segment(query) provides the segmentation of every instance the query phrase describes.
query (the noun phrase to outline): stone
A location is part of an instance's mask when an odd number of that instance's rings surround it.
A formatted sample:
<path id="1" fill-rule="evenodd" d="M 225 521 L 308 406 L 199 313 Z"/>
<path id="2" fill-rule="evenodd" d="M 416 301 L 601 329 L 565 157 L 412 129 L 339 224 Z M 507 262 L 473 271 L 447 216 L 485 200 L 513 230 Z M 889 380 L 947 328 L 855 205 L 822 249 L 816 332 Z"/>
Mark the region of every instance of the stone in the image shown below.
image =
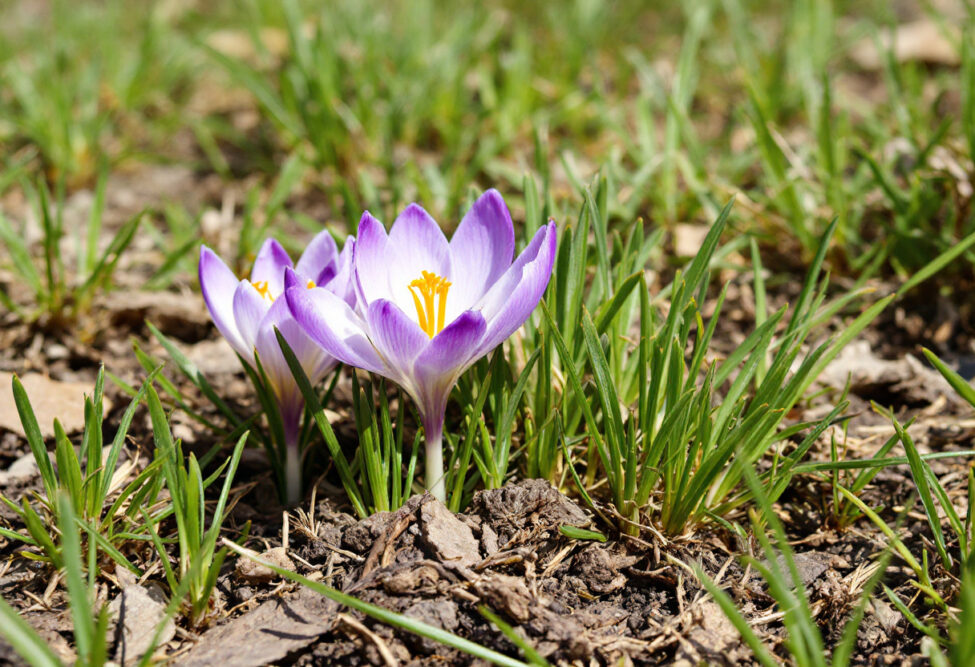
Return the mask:
<path id="1" fill-rule="evenodd" d="M 249 583 L 266 583 L 280 577 L 275 571 L 246 557 L 240 557 L 237 562 L 235 573 L 237 578 Z M 276 547 L 259 554 L 261 559 L 275 566 L 291 571 L 295 570 L 294 564 L 283 547 Z"/>
<path id="2" fill-rule="evenodd" d="M 481 561 L 478 542 L 474 537 L 471 527 L 460 520 L 438 500 L 429 497 L 420 507 L 420 531 L 423 542 L 441 561 L 460 564 L 469 567 Z"/>

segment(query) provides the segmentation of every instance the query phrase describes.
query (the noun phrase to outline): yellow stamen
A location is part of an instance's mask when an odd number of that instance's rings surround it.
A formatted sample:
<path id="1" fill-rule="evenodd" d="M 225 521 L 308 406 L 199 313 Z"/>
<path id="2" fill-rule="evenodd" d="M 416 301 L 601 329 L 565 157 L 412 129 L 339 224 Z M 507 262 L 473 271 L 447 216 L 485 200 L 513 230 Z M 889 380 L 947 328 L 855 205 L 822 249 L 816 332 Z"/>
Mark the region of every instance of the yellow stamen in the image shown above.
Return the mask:
<path id="1" fill-rule="evenodd" d="M 267 299 L 273 302 L 275 298 L 270 294 L 268 282 L 266 281 L 259 281 L 252 284 L 255 288 L 262 297 Z"/>
<path id="2" fill-rule="evenodd" d="M 447 293 L 451 284 L 444 278 L 428 271 L 421 271 L 421 278 L 412 281 L 408 286 L 413 297 L 418 317 L 419 326 L 431 339 L 444 328 Z"/>
<path id="3" fill-rule="evenodd" d="M 308 290 L 316 287 L 316 285 L 314 281 L 310 280 L 309 279 L 306 286 Z"/>

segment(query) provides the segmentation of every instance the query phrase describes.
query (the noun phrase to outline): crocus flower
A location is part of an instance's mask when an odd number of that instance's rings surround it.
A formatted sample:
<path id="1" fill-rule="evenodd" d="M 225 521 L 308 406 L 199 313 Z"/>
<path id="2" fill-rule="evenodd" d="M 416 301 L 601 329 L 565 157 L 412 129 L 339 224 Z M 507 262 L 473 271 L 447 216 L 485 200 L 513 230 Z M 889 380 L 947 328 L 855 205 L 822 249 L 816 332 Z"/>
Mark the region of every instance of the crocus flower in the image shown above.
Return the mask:
<path id="1" fill-rule="evenodd" d="M 498 191 L 488 190 L 467 212 L 449 243 L 435 221 L 418 204 L 409 205 L 395 221 L 388 235 L 383 225 L 366 211 L 361 220 L 353 260 L 357 308 L 325 289 L 301 289 L 296 279 L 285 295 L 296 321 L 327 353 L 347 364 L 387 377 L 401 386 L 416 401 L 426 436 L 426 486 L 437 498 L 444 499 L 442 432 L 447 399 L 460 374 L 514 333 L 531 314 L 545 291 L 551 275 L 556 247 L 556 228 L 553 221 L 542 227 L 514 262 L 515 233 L 509 212 Z"/>
<path id="2" fill-rule="evenodd" d="M 277 240 L 267 239 L 258 253 L 249 279 L 239 280 L 220 258 L 205 245 L 200 248 L 199 280 L 205 301 L 215 325 L 247 365 L 257 370 L 257 359 L 269 383 L 281 415 L 285 441 L 279 449 L 285 452 L 284 470 L 279 472 L 279 482 L 284 484 L 283 497 L 290 504 L 301 498 L 301 472 L 300 429 L 304 402 L 276 339 L 274 328 L 281 331 L 312 383 L 317 383 L 337 364 L 336 359 L 311 340 L 295 322 L 282 296 L 285 286 L 285 270 L 305 289 L 314 288 L 326 291 L 348 306 L 354 305 L 355 295 L 351 277 L 354 240 L 349 238 L 340 254 L 332 237 L 324 230 L 311 241 L 295 266 Z M 281 463 L 274 451 L 269 451 L 276 469 Z"/>

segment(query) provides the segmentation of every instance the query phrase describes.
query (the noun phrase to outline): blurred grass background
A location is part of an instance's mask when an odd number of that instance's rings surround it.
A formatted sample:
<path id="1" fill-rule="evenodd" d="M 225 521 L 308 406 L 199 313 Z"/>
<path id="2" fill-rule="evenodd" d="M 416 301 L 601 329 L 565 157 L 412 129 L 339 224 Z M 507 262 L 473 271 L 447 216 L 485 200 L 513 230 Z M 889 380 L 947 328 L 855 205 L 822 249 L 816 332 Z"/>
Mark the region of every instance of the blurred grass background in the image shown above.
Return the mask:
<path id="1" fill-rule="evenodd" d="M 419 200 L 440 220 L 457 220 L 474 190 L 498 186 L 518 208 L 525 173 L 533 172 L 548 198 L 547 215 L 572 216 L 587 185 L 599 171 L 609 179 L 611 222 L 665 227 L 710 221 L 733 194 L 738 200 L 733 230 L 754 233 L 774 265 L 796 269 L 811 259 L 822 230 L 835 215 L 840 221 L 832 256 L 834 271 L 857 276 L 909 274 L 975 228 L 971 203 L 975 141 L 975 76 L 970 5 L 959 2 L 755 2 L 719 0 L 683 4 L 578 0 L 564 3 L 462 2 L 193 2 L 127 3 L 116 0 L 76 2 L 5 2 L 0 12 L 0 189 L 4 193 L 37 176 L 68 192 L 93 186 L 100 172 L 135 172 L 144 165 L 179 164 L 230 183 L 245 180 L 254 190 L 236 213 L 244 222 L 243 244 L 287 218 L 313 226 L 305 211 L 352 227 L 364 208 L 390 220 L 408 201 Z M 171 253 L 199 234 L 198 211 L 170 212 L 154 220 Z"/>

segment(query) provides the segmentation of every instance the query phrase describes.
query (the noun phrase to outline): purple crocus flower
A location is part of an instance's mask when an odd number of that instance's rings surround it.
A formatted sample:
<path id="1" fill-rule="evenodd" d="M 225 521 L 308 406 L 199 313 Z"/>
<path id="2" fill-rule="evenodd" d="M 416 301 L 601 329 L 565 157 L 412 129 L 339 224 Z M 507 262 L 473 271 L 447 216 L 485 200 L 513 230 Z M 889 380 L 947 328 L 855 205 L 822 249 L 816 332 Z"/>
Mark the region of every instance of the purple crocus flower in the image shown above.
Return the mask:
<path id="1" fill-rule="evenodd" d="M 356 303 L 351 271 L 354 239 L 347 240 L 341 254 L 329 233 L 322 231 L 310 243 L 295 266 L 284 249 L 275 239 L 267 239 L 259 251 L 249 279 L 240 280 L 213 251 L 204 245 L 200 252 L 199 280 L 205 301 L 216 327 L 246 363 L 256 370 L 258 358 L 269 383 L 281 415 L 285 441 L 277 451 L 285 451 L 284 469 L 279 469 L 279 482 L 284 484 L 283 496 L 287 503 L 298 502 L 301 496 L 301 470 L 300 431 L 304 402 L 277 341 L 274 330 L 279 329 L 294 352 L 312 383 L 317 383 L 337 364 L 336 359 L 311 340 L 295 322 L 285 300 L 280 298 L 285 288 L 285 270 L 289 271 L 295 286 L 300 284 L 303 289 L 317 288 L 330 294 L 349 307 Z M 268 451 L 276 468 L 282 463 L 274 451 Z"/>
<path id="2" fill-rule="evenodd" d="M 418 204 L 409 205 L 395 221 L 388 235 L 383 225 L 366 211 L 360 222 L 353 261 L 357 308 L 325 289 L 302 289 L 297 285 L 286 290 L 286 298 L 297 323 L 328 353 L 345 363 L 385 376 L 402 386 L 418 405 L 426 437 L 426 488 L 443 501 L 445 494 L 442 446 L 442 431 L 447 399 L 460 374 L 501 343 L 523 324 L 540 301 L 551 276 L 556 247 L 556 226 L 552 221 L 538 231 L 523 252 L 512 262 L 515 245 L 514 230 L 509 212 L 499 192 L 489 189 L 467 212 L 449 243 L 435 221 Z"/>

